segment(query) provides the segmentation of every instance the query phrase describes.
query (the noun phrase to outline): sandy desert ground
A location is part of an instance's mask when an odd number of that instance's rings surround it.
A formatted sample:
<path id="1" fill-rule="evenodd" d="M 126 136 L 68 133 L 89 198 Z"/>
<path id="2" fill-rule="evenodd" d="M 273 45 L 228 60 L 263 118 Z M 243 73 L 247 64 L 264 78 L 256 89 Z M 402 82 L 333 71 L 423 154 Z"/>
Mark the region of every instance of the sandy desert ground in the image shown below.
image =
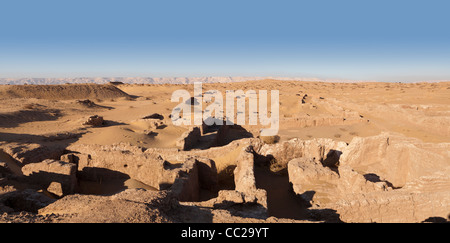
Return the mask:
<path id="1" fill-rule="evenodd" d="M 262 80 L 231 83 L 203 83 L 203 91 L 217 90 L 225 94 L 225 90 L 280 90 L 280 129 L 277 137 L 259 137 L 259 131 L 264 126 L 174 126 L 169 117 L 177 103 L 170 100 L 174 90 L 185 89 L 193 94 L 193 84 L 122 84 L 0 85 L 0 222 L 447 222 L 450 216 L 450 82 L 432 83 L 339 83 Z"/>

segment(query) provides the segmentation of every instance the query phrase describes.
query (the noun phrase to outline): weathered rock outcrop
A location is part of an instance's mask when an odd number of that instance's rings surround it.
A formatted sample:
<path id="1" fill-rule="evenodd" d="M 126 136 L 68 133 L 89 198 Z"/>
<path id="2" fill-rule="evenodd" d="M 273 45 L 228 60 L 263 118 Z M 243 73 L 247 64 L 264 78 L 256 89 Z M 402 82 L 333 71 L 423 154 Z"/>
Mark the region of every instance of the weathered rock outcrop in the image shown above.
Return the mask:
<path id="1" fill-rule="evenodd" d="M 164 192 L 159 192 L 147 191 L 140 189 L 129 189 L 112 196 L 83 195 L 77 194 L 67 196 L 43 208 L 38 211 L 40 215 L 65 215 L 60 222 L 77 223 L 84 222 L 108 223 L 157 222 L 173 222 L 165 216 L 164 211 L 171 209 L 175 200 Z"/>
<path id="2" fill-rule="evenodd" d="M 421 222 L 434 217 L 447 218 L 450 207 L 450 169 L 448 156 L 448 144 L 429 144 L 394 134 L 382 134 L 378 136 L 363 138 L 355 138 L 348 147 L 344 149 L 337 168 L 329 168 L 316 159 L 301 158 L 291 160 L 288 165 L 289 178 L 296 193 L 313 203 L 313 208 L 335 210 L 343 222 Z"/>
<path id="3" fill-rule="evenodd" d="M 84 107 L 91 108 L 93 108 L 102 107 L 96 104 L 92 101 L 88 99 L 84 100 L 77 100 L 76 103 Z"/>
<path id="4" fill-rule="evenodd" d="M 102 180 L 113 179 L 118 177 L 135 179 L 158 190 L 171 189 L 177 197 L 182 201 L 195 201 L 199 200 L 199 192 L 201 188 L 213 191 L 216 190 L 218 181 L 217 176 L 217 169 L 215 163 L 210 159 L 198 156 L 194 156 L 186 157 L 182 163 L 171 163 L 165 160 L 159 155 L 152 153 L 146 153 L 143 148 L 138 147 L 127 144 L 118 144 L 110 146 L 88 145 L 71 146 L 70 149 L 77 152 L 62 156 L 62 159 L 69 162 L 77 163 L 82 178 L 95 181 Z"/>
<path id="5" fill-rule="evenodd" d="M 73 163 L 68 163 L 63 161 L 53 160 L 44 160 L 43 162 L 37 163 L 28 164 L 22 167 L 23 176 L 24 174 L 30 182 L 40 185 L 43 189 L 47 189 L 53 182 L 60 183 L 63 195 L 65 195 L 74 193 L 77 185 L 77 179 L 76 175 L 77 169 L 77 165 Z"/>
<path id="6" fill-rule="evenodd" d="M 303 157 L 301 158 L 293 159 L 288 164 L 288 170 L 289 180 L 292 184 L 294 192 L 302 197 L 305 201 L 313 201 L 314 196 L 314 202 L 323 201 L 327 201 L 335 193 L 339 179 L 339 175 L 328 167 L 324 167 L 320 162 L 315 159 Z"/>
<path id="7" fill-rule="evenodd" d="M 60 197 L 64 196 L 64 192 L 63 185 L 61 182 L 58 182 L 54 181 L 50 183 L 46 190 L 54 195 L 58 197 Z"/>
<path id="8" fill-rule="evenodd" d="M 211 191 L 215 191 L 217 189 L 218 183 L 218 173 L 215 162 L 212 160 L 204 157 L 194 156 L 193 159 L 195 159 L 198 168 L 199 178 L 199 183 L 201 188 L 206 189 Z"/>
<path id="9" fill-rule="evenodd" d="M 40 162 L 46 159 L 59 159 L 62 154 L 64 153 L 65 147 L 61 145 L 51 145 L 35 144 L 33 143 L 29 144 L 10 142 L 8 143 L 4 142 L 0 142 L 0 151 L 2 151 L 22 165 Z"/>
<path id="10" fill-rule="evenodd" d="M 277 163 L 284 167 L 286 167 L 289 161 L 295 158 L 305 157 L 308 158 L 314 158 L 319 161 L 328 166 L 334 166 L 338 163 L 341 152 L 347 145 L 345 142 L 339 142 L 324 138 L 309 140 L 303 140 L 296 138 L 277 144 L 265 144 L 256 152 L 261 155 L 265 156 L 269 159 L 271 158 L 275 159 Z"/>
<path id="11" fill-rule="evenodd" d="M 409 138 L 394 134 L 384 133 L 377 136 L 363 138 L 357 137 L 352 140 L 348 147 L 344 149 L 340 161 L 340 165 L 346 165 L 363 174 L 368 174 L 372 173 L 377 175 L 381 178 L 390 182 L 395 187 L 403 187 L 407 183 L 415 179 L 446 168 L 450 166 L 450 157 L 447 152 L 450 151 L 450 143 L 433 144 L 429 143 L 423 143 L 417 139 Z"/>
<path id="12" fill-rule="evenodd" d="M 214 161 L 204 158 L 197 157 L 193 157 L 186 160 L 183 164 L 181 168 L 174 171 L 176 175 L 174 182 L 170 189 L 175 198 L 181 201 L 200 201 L 200 190 L 203 188 L 212 191 L 216 190 L 218 181 L 217 172 Z"/>
<path id="13" fill-rule="evenodd" d="M 344 195 L 339 199 L 331 203 L 320 205 L 320 208 L 333 208 L 340 215 L 340 219 L 345 222 L 367 222 L 390 223 L 401 223 L 422 222 L 428 219 L 437 217 L 447 219 L 449 215 L 450 203 L 450 191 L 413 193 L 406 190 L 401 189 L 384 192 L 354 193 Z"/>
<path id="14" fill-rule="evenodd" d="M 94 127 L 98 127 L 103 126 L 105 122 L 102 116 L 94 115 L 95 116 L 90 116 L 87 121 L 82 124 L 85 125 L 89 125 Z"/>
<path id="15" fill-rule="evenodd" d="M 26 211 L 25 212 L 37 213 L 39 209 L 44 207 L 56 201 L 48 197 L 42 193 L 40 193 L 32 189 L 26 189 L 21 191 L 12 191 L 8 193 L 4 194 L 0 194 L 0 212 L 8 212 L 6 213 Z"/>
<path id="16" fill-rule="evenodd" d="M 116 144 L 111 146 L 91 145 L 83 145 L 71 146 L 70 150 L 76 152 L 71 155 L 65 155 L 68 160 L 73 159 L 78 165 L 80 176 L 86 179 L 95 180 L 117 178 L 133 178 L 153 187 L 160 189 L 166 184 L 171 185 L 175 179 L 175 174 L 171 172 L 174 167 L 157 155 L 153 154 L 145 153 L 143 149 L 138 147 L 132 146 L 128 144 Z"/>
<path id="17" fill-rule="evenodd" d="M 164 116 L 158 113 L 154 113 L 152 114 L 144 117 L 141 119 L 153 119 L 164 120 Z"/>
<path id="18" fill-rule="evenodd" d="M 200 128 L 196 127 L 190 127 L 189 130 L 182 134 L 182 136 L 177 140 L 176 145 L 178 147 L 183 150 L 189 150 L 193 148 L 197 145 L 198 141 L 199 140 L 201 136 L 201 132 Z"/>
<path id="19" fill-rule="evenodd" d="M 235 190 L 242 193 L 244 197 L 244 202 L 257 203 L 261 205 L 265 208 L 267 208 L 267 198 L 266 191 L 262 189 L 257 189 L 256 185 L 256 181 L 254 173 L 254 152 L 252 146 L 248 146 L 243 149 L 237 159 L 237 166 L 234 171 Z"/>

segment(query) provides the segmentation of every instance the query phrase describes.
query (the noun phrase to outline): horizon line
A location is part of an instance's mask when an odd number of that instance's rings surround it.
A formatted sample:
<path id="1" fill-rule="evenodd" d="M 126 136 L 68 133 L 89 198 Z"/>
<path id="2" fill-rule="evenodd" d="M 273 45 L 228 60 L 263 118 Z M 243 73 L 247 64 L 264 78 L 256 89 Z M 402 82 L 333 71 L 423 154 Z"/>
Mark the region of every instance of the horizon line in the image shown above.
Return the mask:
<path id="1" fill-rule="evenodd" d="M 450 82 L 450 80 L 442 79 L 444 80 L 430 80 L 408 81 L 389 81 L 367 80 L 342 79 L 332 78 L 322 79 L 324 78 L 310 77 L 296 77 L 274 76 L 183 76 L 161 77 L 139 76 L 81 76 L 77 77 L 32 77 L 10 78 L 0 78 L 0 84 L 5 85 L 38 84 L 40 83 L 27 83 L 27 81 L 41 82 L 50 81 L 57 82 L 51 84 L 63 84 L 72 81 L 78 81 L 78 83 L 93 83 L 100 82 L 104 83 L 115 82 L 121 82 L 131 84 L 168 84 L 172 83 L 191 84 L 195 82 L 203 82 L 208 83 L 208 81 L 214 83 L 214 82 L 219 83 L 225 81 L 224 83 L 229 82 L 240 82 L 265 80 L 270 79 L 280 81 L 293 81 L 316 82 L 341 83 L 368 83 L 372 82 L 383 83 L 420 83 L 424 82 L 429 83 Z M 147 81 L 139 80 L 132 80 L 135 79 L 147 79 Z M 2 84 L 2 81 L 7 81 L 10 83 Z M 219 80 L 221 79 L 230 79 L 228 80 Z M 185 82 L 181 82 L 183 78 Z M 194 79 L 202 79 L 204 80 L 196 80 Z"/>

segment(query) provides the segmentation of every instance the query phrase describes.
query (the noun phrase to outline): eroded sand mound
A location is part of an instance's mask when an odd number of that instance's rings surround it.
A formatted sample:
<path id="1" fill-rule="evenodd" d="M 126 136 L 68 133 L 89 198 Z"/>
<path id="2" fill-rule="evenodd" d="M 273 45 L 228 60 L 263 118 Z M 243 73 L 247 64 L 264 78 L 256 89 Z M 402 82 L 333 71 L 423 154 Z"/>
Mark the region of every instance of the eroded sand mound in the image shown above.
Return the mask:
<path id="1" fill-rule="evenodd" d="M 34 98 L 56 100 L 83 99 L 110 99 L 122 97 L 129 97 L 129 95 L 118 88 L 112 85 L 83 84 L 67 84 L 65 85 L 14 85 L 0 86 L 0 97 L 5 98 Z"/>

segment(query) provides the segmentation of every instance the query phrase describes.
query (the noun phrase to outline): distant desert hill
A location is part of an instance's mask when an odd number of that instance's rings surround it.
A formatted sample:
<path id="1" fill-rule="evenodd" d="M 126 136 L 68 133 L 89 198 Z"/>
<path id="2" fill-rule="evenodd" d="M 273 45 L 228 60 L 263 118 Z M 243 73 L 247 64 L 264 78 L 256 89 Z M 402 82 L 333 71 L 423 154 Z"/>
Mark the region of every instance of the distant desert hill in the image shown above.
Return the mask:
<path id="1" fill-rule="evenodd" d="M 129 95 L 113 85 L 85 84 L 67 84 L 63 85 L 0 85 L 0 98 L 33 98 L 55 100 L 84 99 L 109 99 L 123 97 L 129 97 Z"/>
<path id="2" fill-rule="evenodd" d="M 126 84 L 192 84 L 196 82 L 209 83 L 227 83 L 242 82 L 258 80 L 265 80 L 269 79 L 289 81 L 307 81 L 340 82 L 356 82 L 356 80 L 330 80 L 308 77 L 255 77 L 257 76 L 249 77 L 236 77 L 226 76 L 222 77 L 218 76 L 218 77 L 144 77 L 88 77 L 66 78 L 0 78 L 0 84 L 18 85 L 27 84 L 31 85 L 35 84 L 39 85 L 60 84 L 70 83 L 75 84 L 93 83 L 100 84 L 105 84 L 118 82 Z"/>

